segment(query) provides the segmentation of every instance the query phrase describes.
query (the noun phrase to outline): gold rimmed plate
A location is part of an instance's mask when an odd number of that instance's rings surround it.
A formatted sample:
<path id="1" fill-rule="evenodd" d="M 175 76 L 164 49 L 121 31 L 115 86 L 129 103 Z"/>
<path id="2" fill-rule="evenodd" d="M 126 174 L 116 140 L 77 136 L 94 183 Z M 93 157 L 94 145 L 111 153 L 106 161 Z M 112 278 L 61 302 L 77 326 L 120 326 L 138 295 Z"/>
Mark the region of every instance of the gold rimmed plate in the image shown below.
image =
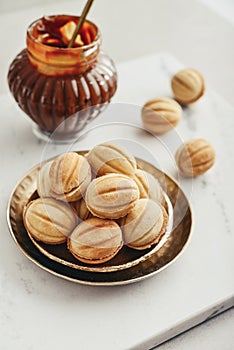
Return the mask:
<path id="1" fill-rule="evenodd" d="M 79 283 L 95 285 L 112 285 L 132 283 L 141 280 L 154 274 L 160 271 L 174 261 L 181 253 L 184 249 L 191 233 L 192 219 L 191 209 L 189 205 L 188 201 L 176 182 L 152 165 L 142 160 L 138 159 L 138 166 L 155 176 L 162 184 L 165 190 L 165 196 L 166 206 L 169 216 L 169 223 L 166 234 L 162 237 L 159 243 L 151 249 L 140 251 L 134 250 L 127 247 L 123 247 L 116 257 L 101 266 L 90 266 L 83 264 L 74 258 L 68 251 L 65 244 L 63 245 L 50 246 L 36 241 L 28 236 L 23 224 L 22 216 L 25 205 L 32 199 L 37 197 L 37 178 L 40 167 L 39 165 L 30 170 L 19 182 L 15 188 L 10 198 L 8 207 L 7 216 L 9 228 L 14 239 L 18 246 L 28 258 L 45 270 L 60 277 Z M 85 151 L 79 153 L 84 155 Z"/>

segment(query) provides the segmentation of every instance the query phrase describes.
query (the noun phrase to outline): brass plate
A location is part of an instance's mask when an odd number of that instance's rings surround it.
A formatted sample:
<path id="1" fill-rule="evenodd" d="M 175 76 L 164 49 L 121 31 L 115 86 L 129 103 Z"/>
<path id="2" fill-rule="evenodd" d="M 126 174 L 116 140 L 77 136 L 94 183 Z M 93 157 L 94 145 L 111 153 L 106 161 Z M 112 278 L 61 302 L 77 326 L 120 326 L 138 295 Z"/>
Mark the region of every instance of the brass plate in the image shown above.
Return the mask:
<path id="1" fill-rule="evenodd" d="M 106 265 L 93 268 L 78 262 L 75 258 L 71 258 L 70 253 L 65 249 L 64 245 L 52 246 L 44 245 L 36 241 L 32 242 L 24 227 L 22 219 L 22 214 L 25 206 L 30 200 L 36 196 L 37 176 L 40 166 L 38 165 L 29 171 L 19 182 L 14 189 L 9 201 L 7 212 L 7 218 L 10 231 L 17 245 L 29 259 L 42 268 L 55 275 L 74 282 L 92 285 L 118 285 L 132 283 L 153 275 L 163 269 L 174 261 L 181 253 L 184 249 L 191 233 L 192 219 L 191 209 L 189 205 L 188 201 L 176 182 L 156 168 L 152 165 L 142 160 L 137 159 L 138 166 L 152 174 L 166 187 L 167 193 L 165 197 L 171 223 L 166 233 L 154 248 L 143 251 L 138 251 L 125 247 L 123 247 L 120 253 Z M 79 153 L 84 155 L 85 151 Z"/>

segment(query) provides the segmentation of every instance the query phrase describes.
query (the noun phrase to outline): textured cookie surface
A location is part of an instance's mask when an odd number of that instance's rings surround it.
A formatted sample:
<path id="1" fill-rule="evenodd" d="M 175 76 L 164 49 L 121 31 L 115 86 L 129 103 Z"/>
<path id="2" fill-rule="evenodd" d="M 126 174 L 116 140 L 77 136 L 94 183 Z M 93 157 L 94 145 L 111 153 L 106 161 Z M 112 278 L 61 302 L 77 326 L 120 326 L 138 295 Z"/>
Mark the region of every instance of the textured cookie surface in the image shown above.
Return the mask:
<path id="1" fill-rule="evenodd" d="M 51 190 L 54 197 L 61 200 L 74 201 L 80 199 L 86 190 L 91 180 L 91 169 L 89 164 L 86 158 L 74 152 L 70 152 L 60 156 L 55 159 L 51 165 L 49 173 Z"/>
<path id="2" fill-rule="evenodd" d="M 75 210 L 78 216 L 81 220 L 85 220 L 92 216 L 92 215 L 88 209 L 85 202 L 84 198 L 83 198 L 75 202 L 70 203 Z"/>
<path id="3" fill-rule="evenodd" d="M 68 239 L 68 248 L 71 253 L 78 259 L 83 262 L 91 264 L 99 264 L 109 260 L 113 258 L 118 252 L 122 246 L 122 233 L 120 228 L 117 223 L 111 220 L 105 220 L 98 218 L 91 218 L 84 221 L 77 226 L 74 230 L 71 235 Z"/>
<path id="4" fill-rule="evenodd" d="M 169 98 L 157 98 L 146 102 L 142 109 L 142 118 L 143 124 L 145 128 L 153 133 L 157 134 L 161 134 L 165 133 L 169 131 L 178 124 L 181 118 L 182 114 L 182 109 L 180 105 L 175 101 Z"/>
<path id="5" fill-rule="evenodd" d="M 210 143 L 203 139 L 196 139 L 185 142 L 187 143 L 180 146 L 176 153 L 175 157 L 177 165 L 181 173 L 186 176 L 191 177 L 200 175 L 204 173 L 212 167 L 215 161 L 215 151 Z"/>
<path id="6" fill-rule="evenodd" d="M 121 174 L 108 174 L 97 178 L 92 181 L 88 187 L 85 198 L 86 204 L 88 208 L 92 214 L 101 218 L 117 219 L 127 214 L 131 209 L 134 205 L 136 201 L 139 197 L 139 191 L 137 186 L 134 180 L 125 175 Z"/>
<path id="7" fill-rule="evenodd" d="M 51 188 L 50 179 L 50 174 L 49 176 L 50 170 L 50 166 L 51 168 L 52 161 L 48 161 L 41 165 L 41 166 L 38 172 L 37 185 L 37 190 L 40 197 L 51 197 L 53 196 L 53 192 Z"/>
<path id="8" fill-rule="evenodd" d="M 157 179 L 151 174 L 145 171 L 138 169 L 137 169 L 134 174 L 133 178 L 137 185 L 139 190 L 140 196 L 140 198 L 149 198 L 156 201 L 160 203 L 162 202 L 164 198 L 162 189 Z"/>
<path id="9" fill-rule="evenodd" d="M 150 248 L 153 244 L 157 243 L 165 232 L 168 219 L 167 213 L 163 207 L 159 204 L 149 199 L 139 199 L 133 209 L 129 212 L 127 216 L 122 219 L 121 223 L 124 239 L 125 244 L 132 248 L 141 250 L 143 249 Z"/>
<path id="10" fill-rule="evenodd" d="M 205 84 L 203 76 L 197 71 L 193 69 L 185 69 L 180 71 L 174 75 L 171 81 L 171 85 L 175 99 L 179 102 L 183 104 L 188 104 L 192 103 L 196 101 L 204 94 L 205 88 Z"/>
<path id="11" fill-rule="evenodd" d="M 66 241 L 67 237 L 73 229 L 77 223 L 77 217 L 74 212 L 68 204 L 61 202 L 51 198 L 38 198 L 28 204 L 25 210 L 23 218 L 25 227 L 29 234 L 38 240 L 48 244 L 57 244 L 62 243 Z"/>
<path id="12" fill-rule="evenodd" d="M 88 153 L 87 158 L 91 166 L 93 171 L 99 176 L 104 175 L 110 173 L 117 173 L 129 175 L 133 174 L 136 168 L 136 161 L 132 154 L 123 146 L 112 143 L 104 143 L 96 146 Z"/>

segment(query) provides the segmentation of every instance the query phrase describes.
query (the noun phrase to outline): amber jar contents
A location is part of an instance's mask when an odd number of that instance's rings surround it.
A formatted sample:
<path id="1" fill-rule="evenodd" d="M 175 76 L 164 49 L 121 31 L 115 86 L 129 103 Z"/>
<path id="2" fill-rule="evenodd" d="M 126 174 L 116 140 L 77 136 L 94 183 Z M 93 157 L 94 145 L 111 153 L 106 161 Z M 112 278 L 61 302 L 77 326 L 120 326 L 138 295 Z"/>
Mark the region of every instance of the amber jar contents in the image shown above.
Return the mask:
<path id="1" fill-rule="evenodd" d="M 115 93 L 117 86 L 117 75 L 113 61 L 100 50 L 101 39 L 99 31 L 95 24 L 89 21 L 85 22 L 73 48 L 67 48 L 72 29 L 78 21 L 79 17 L 64 15 L 58 15 L 41 18 L 30 25 L 27 31 L 27 48 L 20 52 L 13 61 L 10 66 L 8 74 L 8 82 L 11 92 L 19 106 L 37 125 L 36 135 L 49 137 L 54 133 L 58 139 L 70 141 L 92 120 L 100 113 Z"/>

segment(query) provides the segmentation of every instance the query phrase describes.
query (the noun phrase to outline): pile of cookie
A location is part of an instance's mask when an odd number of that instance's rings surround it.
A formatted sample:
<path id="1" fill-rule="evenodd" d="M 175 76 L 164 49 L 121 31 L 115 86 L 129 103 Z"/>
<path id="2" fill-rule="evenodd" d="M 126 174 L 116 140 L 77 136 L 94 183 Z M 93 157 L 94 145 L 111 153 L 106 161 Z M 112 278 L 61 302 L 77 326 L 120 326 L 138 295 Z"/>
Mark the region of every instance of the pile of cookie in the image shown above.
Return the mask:
<path id="1" fill-rule="evenodd" d="M 121 145 L 110 143 L 104 143 L 96 146 L 83 156 L 75 152 L 63 154 L 44 164 L 39 172 L 37 186 L 38 198 L 29 202 L 25 208 L 23 216 L 24 225 L 30 237 L 47 244 L 59 244 L 67 242 L 67 248 L 76 259 L 88 264 L 101 264 L 113 258 L 120 250 L 124 244 L 133 249 L 142 250 L 149 248 L 153 245 L 157 244 L 165 233 L 168 221 L 168 215 L 164 207 L 164 196 L 162 188 L 157 179 L 152 175 L 138 168 L 136 160 L 132 154 Z"/>
<path id="2" fill-rule="evenodd" d="M 160 135 L 168 132 L 178 125 L 182 117 L 183 110 L 182 110 L 181 106 L 189 105 L 199 100 L 203 96 L 205 89 L 205 84 L 204 79 L 201 73 L 194 69 L 188 68 L 190 69 L 184 69 L 176 73 L 171 80 L 171 86 L 174 97 L 174 99 L 171 98 L 161 97 L 150 100 L 145 103 L 142 109 L 142 121 L 145 129 L 154 134 Z M 211 168 L 215 160 L 215 152 L 211 144 L 207 140 L 200 138 L 197 139 L 189 140 L 182 145 L 178 150 L 175 157 L 177 165 L 180 171 L 184 176 L 191 177 L 201 175 Z"/>

